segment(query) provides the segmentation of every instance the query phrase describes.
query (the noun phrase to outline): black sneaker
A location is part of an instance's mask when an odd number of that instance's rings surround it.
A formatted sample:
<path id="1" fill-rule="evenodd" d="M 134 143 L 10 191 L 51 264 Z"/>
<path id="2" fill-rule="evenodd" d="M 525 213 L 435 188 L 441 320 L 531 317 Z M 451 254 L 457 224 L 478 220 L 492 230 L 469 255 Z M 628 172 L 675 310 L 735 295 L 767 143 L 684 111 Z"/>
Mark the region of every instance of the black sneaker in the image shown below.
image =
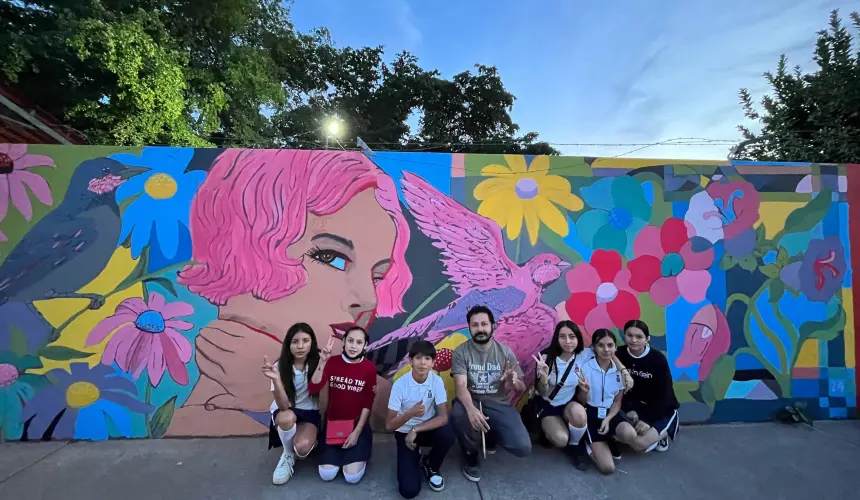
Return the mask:
<path id="1" fill-rule="evenodd" d="M 583 471 L 587 470 L 587 458 L 585 452 L 584 445 L 580 444 L 575 445 L 569 445 L 564 449 L 567 454 L 573 463 L 576 469 Z"/>
<path id="2" fill-rule="evenodd" d="M 442 491 L 445 485 L 444 480 L 440 474 L 434 469 L 429 466 L 427 458 L 424 458 L 421 463 L 422 469 L 428 482 L 430 489 L 436 492 Z"/>
<path id="3" fill-rule="evenodd" d="M 478 452 L 465 452 L 463 455 L 464 459 L 463 474 L 470 481 L 475 482 L 479 482 L 481 478 L 481 472 L 479 463 Z"/>
<path id="4" fill-rule="evenodd" d="M 618 445 L 615 440 L 609 439 L 611 440 L 606 441 L 613 458 L 613 459 L 617 460 L 621 460 L 621 453 Z"/>

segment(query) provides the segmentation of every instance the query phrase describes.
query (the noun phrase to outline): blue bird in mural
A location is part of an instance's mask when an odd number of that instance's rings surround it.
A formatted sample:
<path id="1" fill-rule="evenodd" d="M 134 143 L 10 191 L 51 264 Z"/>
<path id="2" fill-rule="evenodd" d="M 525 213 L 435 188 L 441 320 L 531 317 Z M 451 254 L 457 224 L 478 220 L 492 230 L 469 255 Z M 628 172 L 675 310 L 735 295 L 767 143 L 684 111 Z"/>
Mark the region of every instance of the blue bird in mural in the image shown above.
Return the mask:
<path id="1" fill-rule="evenodd" d="M 131 167 L 107 158 L 98 158 L 81 163 L 73 174 L 63 201 L 29 230 L 21 241 L 16 245 L 0 267 L 0 307 L 10 301 L 31 304 L 35 301 L 56 298 L 89 298 L 91 310 L 104 305 L 104 297 L 97 294 L 77 292 L 102 271 L 116 249 L 121 227 L 120 210 L 115 198 L 115 190 L 126 180 L 149 169 L 138 167 Z"/>

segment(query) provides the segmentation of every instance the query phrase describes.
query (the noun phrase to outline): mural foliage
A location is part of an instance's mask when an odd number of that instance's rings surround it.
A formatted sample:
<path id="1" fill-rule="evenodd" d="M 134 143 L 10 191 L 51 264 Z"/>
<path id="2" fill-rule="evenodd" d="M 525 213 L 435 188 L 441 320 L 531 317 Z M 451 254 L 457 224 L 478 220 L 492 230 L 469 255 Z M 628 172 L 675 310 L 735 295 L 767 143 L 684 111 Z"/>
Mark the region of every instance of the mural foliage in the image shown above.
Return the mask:
<path id="1" fill-rule="evenodd" d="M 370 328 L 370 353 L 382 377 L 376 411 L 384 413 L 390 379 L 405 372 L 404 358 L 411 341 L 427 338 L 440 348 L 436 369 L 445 374 L 450 368 L 450 351 L 469 337 L 464 312 L 474 304 L 487 304 L 497 317 L 496 337 L 514 349 L 530 382 L 534 375 L 533 356 L 548 346 L 554 323 L 568 317 L 590 332 L 602 327 L 618 329 L 629 319 L 645 319 L 653 333 L 651 344 L 669 358 L 683 420 L 713 422 L 766 420 L 788 403 L 803 402 L 813 418 L 856 417 L 854 311 L 848 214 L 850 199 L 845 165 L 695 162 L 567 157 L 377 153 L 369 157 L 354 151 L 317 151 L 0 145 L 0 432 L 9 440 L 257 434 L 266 432 L 271 394 L 258 369 L 265 354 L 276 359 L 288 325 L 301 320 L 312 325 L 322 345 L 354 323 Z"/>

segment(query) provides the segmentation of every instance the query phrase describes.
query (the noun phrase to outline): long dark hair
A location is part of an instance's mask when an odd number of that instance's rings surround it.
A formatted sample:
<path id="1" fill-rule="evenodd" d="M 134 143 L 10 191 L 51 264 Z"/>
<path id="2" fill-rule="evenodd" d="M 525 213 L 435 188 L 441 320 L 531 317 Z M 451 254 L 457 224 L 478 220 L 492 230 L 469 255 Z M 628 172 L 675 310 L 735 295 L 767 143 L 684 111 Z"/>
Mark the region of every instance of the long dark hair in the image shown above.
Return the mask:
<path id="1" fill-rule="evenodd" d="M 296 323 L 290 327 L 284 340 L 278 364 L 279 374 L 289 400 L 291 404 L 295 405 L 295 389 L 293 373 L 293 364 L 294 358 L 290 348 L 291 343 L 293 339 L 297 334 L 302 333 L 308 334 L 311 339 L 311 344 L 306 361 L 306 373 L 310 374 L 314 373 L 319 362 L 319 354 L 316 337 L 312 328 L 306 323 Z"/>
<path id="2" fill-rule="evenodd" d="M 582 334 L 580 328 L 573 321 L 567 320 L 562 320 L 555 327 L 552 340 L 550 345 L 547 349 L 547 357 L 546 364 L 550 367 L 550 371 L 555 369 L 557 385 L 560 375 L 556 365 L 557 358 L 563 354 L 563 350 L 560 344 L 559 338 L 561 329 L 566 327 L 573 332 L 577 339 L 577 346 L 574 350 L 574 355 L 578 355 L 584 349 Z"/>

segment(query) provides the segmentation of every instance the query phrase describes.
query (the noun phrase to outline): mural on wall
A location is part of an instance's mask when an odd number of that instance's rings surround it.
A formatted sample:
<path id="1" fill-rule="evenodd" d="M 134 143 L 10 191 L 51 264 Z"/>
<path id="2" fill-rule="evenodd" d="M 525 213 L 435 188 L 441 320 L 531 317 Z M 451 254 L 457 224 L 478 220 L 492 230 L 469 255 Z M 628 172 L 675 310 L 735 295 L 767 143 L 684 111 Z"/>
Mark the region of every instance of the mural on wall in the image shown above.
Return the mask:
<path id="1" fill-rule="evenodd" d="M 264 355 L 277 358 L 286 329 L 297 320 L 311 324 L 322 346 L 333 336 L 338 350 L 343 330 L 354 323 L 370 329 L 370 355 L 380 373 L 375 422 L 384 414 L 390 381 L 409 369 L 404 362 L 409 345 L 420 338 L 432 341 L 440 351 L 435 368 L 445 375 L 450 370 L 452 349 L 469 338 L 464 313 L 475 304 L 488 304 L 497 318 L 496 338 L 513 347 L 530 382 L 534 376 L 533 355 L 547 348 L 555 322 L 570 318 L 589 332 L 605 326 L 619 331 L 627 319 L 645 319 L 653 333 L 650 344 L 668 357 L 684 421 L 714 422 L 767 420 L 786 403 L 803 402 L 812 418 L 856 417 L 856 353 L 848 209 L 857 203 L 842 165 L 694 162 L 566 157 L 379 152 L 369 157 L 355 151 L 320 151 L 0 145 L 0 433 L 13 440 L 261 434 L 267 431 L 271 393 L 258 371 Z"/>

